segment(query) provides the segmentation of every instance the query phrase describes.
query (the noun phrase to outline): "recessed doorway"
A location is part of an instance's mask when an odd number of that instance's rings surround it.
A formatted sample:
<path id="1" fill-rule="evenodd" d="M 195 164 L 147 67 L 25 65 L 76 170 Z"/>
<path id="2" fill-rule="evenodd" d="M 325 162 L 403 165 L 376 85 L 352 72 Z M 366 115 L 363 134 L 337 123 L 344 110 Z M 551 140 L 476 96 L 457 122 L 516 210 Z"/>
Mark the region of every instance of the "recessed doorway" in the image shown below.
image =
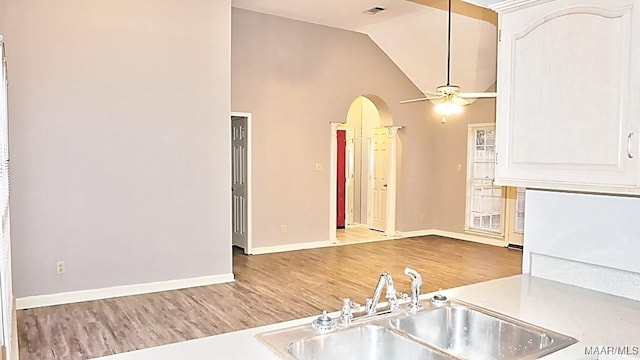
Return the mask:
<path id="1" fill-rule="evenodd" d="M 252 178 L 251 135 L 251 114 L 247 113 L 234 113 L 231 114 L 231 140 L 232 172 L 232 246 L 236 246 L 242 248 L 245 254 L 252 254 L 252 233 L 251 229 L 252 223 L 252 201 L 251 182 Z"/>
<path id="2" fill-rule="evenodd" d="M 351 105 L 344 123 L 332 123 L 331 142 L 331 178 L 330 239 L 333 243 L 358 242 L 389 239 L 395 237 L 395 194 L 397 126 L 393 126 L 385 101 L 374 95 L 367 95 L 356 98 Z"/>

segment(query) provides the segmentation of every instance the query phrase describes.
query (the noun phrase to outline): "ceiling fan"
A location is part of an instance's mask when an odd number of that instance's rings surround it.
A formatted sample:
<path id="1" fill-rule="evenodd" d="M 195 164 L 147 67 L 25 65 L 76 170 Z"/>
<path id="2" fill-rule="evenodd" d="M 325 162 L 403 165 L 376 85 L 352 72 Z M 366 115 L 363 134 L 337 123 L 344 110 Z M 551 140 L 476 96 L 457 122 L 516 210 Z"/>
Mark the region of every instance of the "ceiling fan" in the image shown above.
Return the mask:
<path id="1" fill-rule="evenodd" d="M 485 92 L 461 93 L 459 85 L 454 85 L 450 83 L 451 57 L 451 26 L 452 10 L 451 6 L 452 0 L 448 0 L 448 21 L 447 44 L 447 81 L 446 85 L 437 86 L 435 93 L 425 93 L 425 97 L 400 101 L 404 104 L 429 100 L 437 101 L 434 109 L 438 114 L 443 116 L 443 123 L 445 122 L 446 116 L 459 113 L 461 112 L 463 107 L 471 103 L 468 99 L 485 98 L 492 98 L 497 96 L 496 92 Z"/>

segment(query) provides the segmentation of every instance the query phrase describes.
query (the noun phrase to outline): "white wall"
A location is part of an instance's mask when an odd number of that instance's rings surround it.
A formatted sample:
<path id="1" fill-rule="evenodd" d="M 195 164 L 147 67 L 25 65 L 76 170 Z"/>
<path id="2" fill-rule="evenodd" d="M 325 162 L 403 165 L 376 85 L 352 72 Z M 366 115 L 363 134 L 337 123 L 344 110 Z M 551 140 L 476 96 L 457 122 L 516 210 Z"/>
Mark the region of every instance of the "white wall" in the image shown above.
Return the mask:
<path id="1" fill-rule="evenodd" d="M 12 184 L 12 225 L 15 293 L 19 297 L 231 273 L 230 190 L 230 0 L 91 0 L 8 0 L 6 32 L 10 78 L 10 132 Z M 55 275 L 57 260 L 66 260 L 66 275 Z"/>
<path id="2" fill-rule="evenodd" d="M 524 247 L 523 272 L 577 285 L 630 297 L 640 296 L 640 264 L 638 260 L 640 252 L 640 198 L 631 197 L 527 190 L 526 198 L 525 235 Z"/>

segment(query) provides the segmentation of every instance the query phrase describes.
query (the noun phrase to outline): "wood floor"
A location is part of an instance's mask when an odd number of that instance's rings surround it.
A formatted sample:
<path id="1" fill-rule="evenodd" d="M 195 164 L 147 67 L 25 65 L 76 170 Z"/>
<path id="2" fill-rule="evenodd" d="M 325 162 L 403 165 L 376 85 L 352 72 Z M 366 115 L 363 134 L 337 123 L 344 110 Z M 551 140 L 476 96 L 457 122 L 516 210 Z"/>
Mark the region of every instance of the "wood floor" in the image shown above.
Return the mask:
<path id="1" fill-rule="evenodd" d="M 339 309 L 342 297 L 350 297 L 358 303 L 371 294 L 381 271 L 391 271 L 398 291 L 409 291 L 409 279 L 402 274 L 405 266 L 414 267 L 424 278 L 423 293 L 521 273 L 522 253 L 518 251 L 438 237 L 430 236 L 274 254 L 249 256 L 234 250 L 233 259 L 237 282 L 196 288 L 18 311 L 18 324 L 20 355 L 22 360 L 41 359 L 85 359 L 192 339 L 318 314 L 323 309 L 334 311 Z"/>
<path id="2" fill-rule="evenodd" d="M 344 229 L 337 229 L 336 234 L 336 240 L 341 244 L 350 244 L 366 242 L 385 240 L 389 239 L 384 233 L 380 231 L 372 230 L 365 226 L 351 226 Z"/>

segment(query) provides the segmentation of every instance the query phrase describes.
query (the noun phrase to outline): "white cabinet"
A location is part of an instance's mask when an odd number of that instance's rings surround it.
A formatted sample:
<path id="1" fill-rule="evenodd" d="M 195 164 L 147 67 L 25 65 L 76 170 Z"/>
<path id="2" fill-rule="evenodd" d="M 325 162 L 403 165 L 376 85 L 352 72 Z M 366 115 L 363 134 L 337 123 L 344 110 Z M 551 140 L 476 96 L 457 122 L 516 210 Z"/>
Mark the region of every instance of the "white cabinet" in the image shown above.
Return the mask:
<path id="1" fill-rule="evenodd" d="M 491 7 L 499 13 L 497 134 L 496 184 L 551 189 L 622 193 L 639 193 L 640 83 L 640 0 L 519 0 L 499 2 Z"/>

